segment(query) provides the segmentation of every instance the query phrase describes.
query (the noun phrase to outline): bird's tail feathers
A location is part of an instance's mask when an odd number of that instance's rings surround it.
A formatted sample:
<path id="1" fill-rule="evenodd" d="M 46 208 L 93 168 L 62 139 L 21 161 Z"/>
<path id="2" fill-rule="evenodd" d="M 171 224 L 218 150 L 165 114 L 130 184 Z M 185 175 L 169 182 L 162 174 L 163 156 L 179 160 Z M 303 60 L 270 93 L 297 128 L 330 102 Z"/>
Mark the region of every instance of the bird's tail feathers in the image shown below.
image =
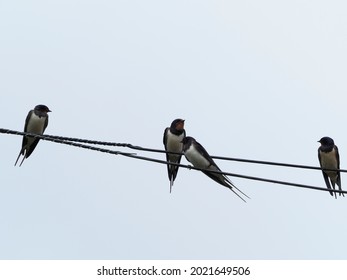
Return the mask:
<path id="1" fill-rule="evenodd" d="M 228 188 L 242 200 L 245 202 L 248 202 L 243 198 L 237 193 L 237 191 L 236 193 L 232 187 Z"/>
<path id="2" fill-rule="evenodd" d="M 340 191 L 342 191 L 341 183 L 341 179 L 339 174 L 336 181 L 336 183 L 338 186 Z M 340 195 L 344 196 L 344 193 L 339 193 L 339 196 L 342 196 Z"/>
<path id="3" fill-rule="evenodd" d="M 340 191 L 339 196 L 343 196 L 344 197 L 345 196 L 343 192 L 342 194 Z M 339 186 L 339 190 L 342 191 L 342 189 L 340 185 L 337 186 Z"/>
<path id="4" fill-rule="evenodd" d="M 335 180 L 331 180 L 331 185 L 333 190 L 337 189 L 335 187 Z M 337 193 L 335 192 L 333 192 L 336 200 L 337 197 Z"/>
<path id="5" fill-rule="evenodd" d="M 334 196 L 334 192 L 330 191 L 332 188 L 330 184 L 328 176 L 323 172 L 323 176 L 327 187 L 331 196 Z"/>
<path id="6" fill-rule="evenodd" d="M 174 183 L 174 176 L 171 176 L 170 183 L 170 194 L 172 191 L 172 187 Z"/>
<path id="7" fill-rule="evenodd" d="M 26 150 L 22 149 L 20 150 L 22 151 L 20 151 L 15 163 L 14 165 L 15 167 L 21 155 L 23 155 L 23 158 L 19 166 L 20 167 L 21 166 L 23 162 L 26 157 Z"/>
<path id="8" fill-rule="evenodd" d="M 230 185 L 231 190 L 233 188 L 234 188 L 238 191 L 243 195 L 249 199 L 251 198 L 247 195 L 234 185 L 228 177 L 223 177 L 225 178 L 225 182 L 229 185 Z M 232 191 L 235 193 L 235 192 L 233 189 Z"/>

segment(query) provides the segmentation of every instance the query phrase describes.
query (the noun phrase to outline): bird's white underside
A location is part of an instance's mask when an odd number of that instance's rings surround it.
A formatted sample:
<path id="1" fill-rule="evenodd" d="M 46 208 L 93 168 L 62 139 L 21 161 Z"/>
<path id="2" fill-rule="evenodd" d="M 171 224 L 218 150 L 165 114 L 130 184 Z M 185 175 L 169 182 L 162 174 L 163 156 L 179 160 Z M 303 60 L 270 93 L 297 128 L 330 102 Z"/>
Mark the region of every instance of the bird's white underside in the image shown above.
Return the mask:
<path id="1" fill-rule="evenodd" d="M 337 164 L 336 155 L 335 157 L 336 152 L 334 148 L 332 151 L 327 153 L 319 151 L 320 153 L 321 168 L 333 169 L 337 169 Z M 332 172 L 326 171 L 324 172 L 330 176 L 333 175 L 336 175 L 336 172 Z"/>
<path id="2" fill-rule="evenodd" d="M 42 117 L 41 118 L 37 116 L 37 115 L 33 113 L 30 118 L 27 127 L 27 132 L 39 134 L 42 134 L 43 132 L 46 118 Z"/>
<path id="3" fill-rule="evenodd" d="M 172 132 L 168 131 L 167 140 L 167 150 L 173 152 L 182 152 L 182 150 L 183 144 L 180 142 L 183 140 L 184 136 L 183 134 L 179 136 L 176 135 L 171 133 Z M 179 158 L 179 155 L 170 155 L 170 158 L 175 159 L 175 158 Z"/>
<path id="4" fill-rule="evenodd" d="M 207 168 L 210 166 L 210 162 L 200 154 L 194 146 L 195 145 L 192 145 L 186 150 L 185 155 L 188 160 L 188 161 L 192 163 L 194 167 L 201 168 Z"/>
<path id="5" fill-rule="evenodd" d="M 42 117 L 41 118 L 36 115 L 37 114 L 32 113 L 30 119 L 29 119 L 26 132 L 38 134 L 43 134 L 45 122 L 46 118 Z M 35 138 L 29 137 L 28 140 L 27 146 L 30 146 L 35 140 Z"/>

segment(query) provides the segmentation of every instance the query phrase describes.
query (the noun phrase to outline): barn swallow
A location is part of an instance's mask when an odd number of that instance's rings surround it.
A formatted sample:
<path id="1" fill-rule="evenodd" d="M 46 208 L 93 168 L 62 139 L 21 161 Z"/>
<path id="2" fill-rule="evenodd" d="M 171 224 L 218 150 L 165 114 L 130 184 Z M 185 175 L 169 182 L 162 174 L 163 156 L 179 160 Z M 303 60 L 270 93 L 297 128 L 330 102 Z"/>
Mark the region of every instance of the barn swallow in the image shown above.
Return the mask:
<path id="1" fill-rule="evenodd" d="M 322 137 L 318 142 L 322 144 L 318 149 L 318 156 L 321 168 L 324 169 L 340 169 L 340 162 L 338 148 L 334 143 L 333 139 L 329 137 Z M 340 171 L 332 171 L 322 170 L 323 175 L 326 185 L 328 189 L 335 189 L 335 184 L 337 184 L 340 190 L 342 190 L 341 186 L 341 182 Z M 336 192 L 329 191 L 331 195 L 335 194 L 336 199 Z M 343 192 L 338 194 L 340 195 L 344 196 Z M 328 181 L 330 177 L 330 182 Z M 331 186 L 330 184 L 331 181 Z"/>
<path id="2" fill-rule="evenodd" d="M 182 153 L 183 144 L 182 143 L 183 138 L 187 135 L 184 129 L 184 119 L 175 119 L 171 124 L 171 126 L 166 128 L 164 132 L 163 138 L 163 142 L 166 152 Z M 170 182 L 170 192 L 171 194 L 173 184 L 178 172 L 179 166 L 167 164 L 168 175 Z M 181 154 L 172 154 L 166 153 L 166 161 L 179 164 L 181 160 Z"/>
<path id="3" fill-rule="evenodd" d="M 51 112 L 47 106 L 43 105 L 38 105 L 32 110 L 30 110 L 25 121 L 24 132 L 36 134 L 43 134 L 48 124 L 48 112 Z M 20 167 L 24 160 L 30 156 L 34 150 L 40 139 L 28 136 L 23 136 L 22 147 L 15 163 L 16 165 L 21 155 L 23 155 L 23 158 L 20 164 Z"/>
<path id="4" fill-rule="evenodd" d="M 193 137 L 186 137 L 182 140 L 183 146 L 183 151 L 187 160 L 192 163 L 194 167 L 203 169 L 207 169 L 213 171 L 221 171 L 214 161 L 201 144 L 196 141 Z M 216 173 L 203 170 L 200 170 L 205 174 L 212 179 L 222 185 L 228 188 L 236 194 L 240 198 L 245 202 L 247 201 L 239 195 L 233 188 L 234 188 L 242 194 L 248 198 L 250 198 L 235 186 L 226 175 L 220 173 Z"/>

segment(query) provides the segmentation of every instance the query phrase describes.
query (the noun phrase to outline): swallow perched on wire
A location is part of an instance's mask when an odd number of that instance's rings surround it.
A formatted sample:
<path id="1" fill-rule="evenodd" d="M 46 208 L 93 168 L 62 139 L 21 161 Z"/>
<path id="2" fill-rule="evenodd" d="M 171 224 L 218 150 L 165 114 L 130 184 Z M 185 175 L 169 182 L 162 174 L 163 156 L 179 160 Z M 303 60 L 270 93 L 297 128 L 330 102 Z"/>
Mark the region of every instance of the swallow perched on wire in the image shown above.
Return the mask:
<path id="1" fill-rule="evenodd" d="M 321 168 L 324 169 L 340 169 L 340 160 L 339 155 L 338 148 L 335 144 L 333 139 L 329 137 L 322 137 L 318 142 L 322 145 L 318 148 L 318 156 Z M 337 184 L 340 190 L 342 190 L 341 183 L 340 171 L 334 171 L 322 170 L 323 175 L 326 185 L 329 190 L 331 189 L 335 190 L 335 184 Z M 335 194 L 335 198 L 337 199 L 336 192 L 329 191 L 331 195 Z M 344 196 L 343 192 L 338 194 L 343 196 Z M 330 178 L 330 183 L 329 181 Z"/>
<path id="2" fill-rule="evenodd" d="M 183 151 L 187 160 L 192 163 L 194 167 L 214 171 L 221 171 L 214 161 L 201 144 L 196 141 L 193 137 L 186 137 L 182 140 L 183 146 Z M 243 195 L 248 198 L 250 198 L 235 186 L 226 175 L 219 173 L 210 172 L 205 170 L 200 170 L 205 174 L 212 179 L 218 183 L 228 188 L 236 194 L 241 199 L 246 202 L 244 198 L 234 190 L 234 188 Z"/>
<path id="3" fill-rule="evenodd" d="M 186 134 L 184 127 L 185 120 L 181 119 L 175 119 L 170 126 L 165 129 L 163 137 L 163 142 L 166 152 L 182 153 L 183 146 L 182 141 Z M 171 194 L 173 184 L 178 172 L 179 166 L 168 164 L 167 165 L 168 176 L 170 181 L 170 192 Z M 181 160 L 181 154 L 174 154 L 166 153 L 166 161 L 179 164 Z"/>
<path id="4" fill-rule="evenodd" d="M 51 112 L 47 106 L 43 105 L 38 105 L 32 110 L 30 110 L 26 118 L 24 129 L 24 132 L 36 134 L 43 134 L 48 124 L 48 112 Z M 31 155 L 38 143 L 40 139 L 33 137 L 27 136 L 23 136 L 22 147 L 15 163 L 16 165 L 21 155 L 23 155 L 23 158 L 20 164 L 21 167 L 23 161 Z"/>

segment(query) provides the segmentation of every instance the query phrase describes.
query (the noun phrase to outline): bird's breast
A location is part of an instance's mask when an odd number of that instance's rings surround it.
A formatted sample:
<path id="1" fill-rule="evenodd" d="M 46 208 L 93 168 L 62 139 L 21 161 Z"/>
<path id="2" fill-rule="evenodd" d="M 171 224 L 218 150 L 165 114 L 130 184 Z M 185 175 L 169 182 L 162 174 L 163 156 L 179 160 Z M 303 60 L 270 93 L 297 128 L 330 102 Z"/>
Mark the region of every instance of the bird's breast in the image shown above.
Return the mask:
<path id="1" fill-rule="evenodd" d="M 338 166 L 337 162 L 336 153 L 335 149 L 334 149 L 330 152 L 324 152 L 320 151 L 321 165 L 322 168 L 332 169 L 336 169 Z"/>
<path id="2" fill-rule="evenodd" d="M 44 130 L 44 127 L 46 119 L 45 117 L 39 117 L 35 114 L 32 114 L 29 120 L 26 128 L 26 132 L 38 134 L 42 134 Z"/>
<path id="3" fill-rule="evenodd" d="M 192 145 L 185 151 L 185 155 L 188 160 L 188 161 L 192 163 L 194 167 L 201 168 L 207 168 L 210 166 L 210 162 Z"/>
<path id="4" fill-rule="evenodd" d="M 169 130 L 167 137 L 167 150 L 173 152 L 181 152 L 183 147 L 183 144 L 180 142 L 183 140 L 184 136 L 182 133 L 182 135 L 178 135 L 172 134 Z"/>

